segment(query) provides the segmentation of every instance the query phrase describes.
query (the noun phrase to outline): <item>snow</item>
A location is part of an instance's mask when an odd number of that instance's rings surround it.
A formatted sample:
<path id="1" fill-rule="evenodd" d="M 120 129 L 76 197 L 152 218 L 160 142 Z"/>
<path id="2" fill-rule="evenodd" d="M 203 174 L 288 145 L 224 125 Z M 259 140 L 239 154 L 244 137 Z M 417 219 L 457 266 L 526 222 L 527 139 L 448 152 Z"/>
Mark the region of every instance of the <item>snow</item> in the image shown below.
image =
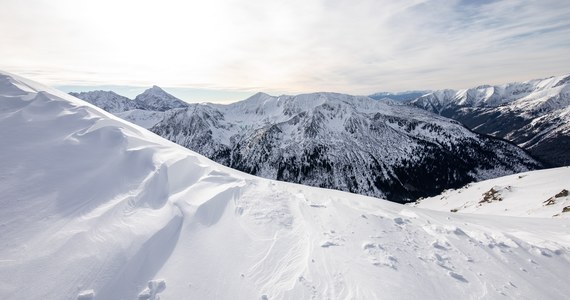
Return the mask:
<path id="1" fill-rule="evenodd" d="M 441 212 L 401 205 L 374 198 L 258 178 L 226 168 L 69 95 L 7 73 L 0 73 L 0 208 L 0 295 L 7 299 L 205 299 L 423 299 L 538 298 L 565 299 L 570 292 L 566 279 L 570 273 L 570 220 L 566 218 L 522 218 Z"/>
<path id="2" fill-rule="evenodd" d="M 570 213 L 563 213 L 564 207 L 570 207 L 570 196 L 567 195 L 570 190 L 570 167 L 557 168 L 527 172 L 503 177 L 470 184 L 460 189 L 446 191 L 440 195 L 420 200 L 413 205 L 417 207 L 445 211 L 453 211 L 459 213 L 468 213 L 509 216 L 547 218 L 553 217 L 560 218 L 570 218 Z"/>
<path id="3" fill-rule="evenodd" d="M 532 155 L 551 166 L 566 166 L 570 164 L 570 155 L 561 149 L 567 147 L 570 129 L 568 113 L 570 108 L 570 74 L 520 82 L 515 82 L 497 86 L 483 86 L 458 91 L 450 90 L 436 91 L 413 100 L 407 103 L 433 112 L 456 119 L 478 133 L 487 134 L 508 140 L 527 150 Z"/>
<path id="4" fill-rule="evenodd" d="M 154 86 L 144 91 L 133 100 L 127 98 L 119 95 L 111 91 L 96 91 L 76 93 L 69 93 L 73 96 L 88 102 L 94 105 L 118 116 L 125 120 L 138 125 L 147 129 L 152 127 L 162 120 L 166 111 L 174 109 L 187 107 L 190 105 L 167 93 L 158 86 Z"/>
<path id="5" fill-rule="evenodd" d="M 123 119 L 132 123 L 148 129 L 152 127 L 162 120 L 164 116 L 165 112 L 159 111 L 136 109 L 127 111 L 115 113 L 115 115 Z"/>
<path id="6" fill-rule="evenodd" d="M 417 197 L 410 195 L 396 199 L 390 190 L 394 185 L 424 195 L 426 190 L 445 185 L 459 186 L 463 183 L 533 169 L 539 164 L 520 150 L 509 144 L 489 140 L 472 132 L 457 122 L 411 106 L 397 105 L 360 96 L 321 92 L 291 96 L 285 95 L 275 97 L 261 92 L 245 100 L 228 105 L 210 104 L 192 105 L 184 110 L 167 112 L 162 120 L 151 129 L 155 133 L 226 165 L 263 177 L 321 187 L 328 187 L 378 197 L 387 197 L 395 201 L 408 201 Z M 493 150 L 465 154 L 462 160 L 470 169 L 465 172 L 461 171 L 447 182 L 414 182 L 400 171 L 418 173 L 424 166 L 433 170 L 445 164 L 434 164 L 425 162 L 436 155 L 446 156 L 453 147 L 475 152 L 474 147 L 480 147 Z M 324 166 L 322 171 L 308 172 L 302 165 L 306 162 L 315 166 L 320 163 Z M 480 162 L 495 161 L 485 166 Z"/>
<path id="7" fill-rule="evenodd" d="M 411 101 L 412 104 L 434 112 L 440 112 L 446 108 L 456 106 L 483 107 L 496 107 L 505 105 L 505 109 L 514 110 L 524 110 L 530 112 L 536 112 L 543 113 L 566 107 L 570 104 L 570 78 L 570 74 L 560 76 L 556 76 L 543 79 L 536 79 L 523 82 L 516 82 L 495 86 L 486 85 L 468 89 L 458 90 L 441 90 L 430 93 Z"/>
<path id="8" fill-rule="evenodd" d="M 96 91 L 85 92 L 77 93 L 69 93 L 73 96 L 79 98 L 97 106 L 109 112 L 114 113 L 119 113 L 130 110 L 143 108 L 144 106 L 140 103 L 129 99 L 123 96 L 117 94 L 111 91 L 106 91 L 98 90 Z"/>
<path id="9" fill-rule="evenodd" d="M 159 111 L 164 111 L 175 108 L 182 108 L 188 106 L 188 103 L 184 102 L 165 91 L 156 85 L 146 90 L 135 98 L 134 101 L 141 104 L 144 108 L 148 110 Z"/>

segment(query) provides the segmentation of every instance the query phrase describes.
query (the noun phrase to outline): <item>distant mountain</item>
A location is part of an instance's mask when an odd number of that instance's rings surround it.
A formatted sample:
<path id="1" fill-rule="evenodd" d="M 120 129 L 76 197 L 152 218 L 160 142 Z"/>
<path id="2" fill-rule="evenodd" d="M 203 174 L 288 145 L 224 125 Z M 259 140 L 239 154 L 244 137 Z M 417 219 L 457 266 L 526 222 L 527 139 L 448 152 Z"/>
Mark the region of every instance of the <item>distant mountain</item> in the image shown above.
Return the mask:
<path id="1" fill-rule="evenodd" d="M 143 127 L 148 128 L 153 126 L 162 119 L 165 111 L 176 108 L 183 108 L 188 106 L 189 104 L 169 94 L 156 85 L 139 95 L 133 100 L 110 91 L 95 91 L 76 93 L 72 92 L 68 94 L 95 105 L 124 119 Z"/>
<path id="2" fill-rule="evenodd" d="M 509 140 L 526 149 L 532 154 L 550 165 L 557 166 L 570 165 L 570 75 L 560 76 L 506 84 L 497 86 L 480 86 L 475 88 L 460 90 L 442 90 L 433 92 L 410 101 L 410 104 L 459 121 L 476 132 L 490 135 Z"/>
<path id="3" fill-rule="evenodd" d="M 77 93 L 73 92 L 69 93 L 71 95 L 78 98 L 88 102 L 105 110 L 112 113 L 118 113 L 135 109 L 145 109 L 146 107 L 141 103 L 132 100 L 126 97 L 119 95 L 114 92 L 110 91 L 106 91 L 96 90 L 98 91 L 93 91 Z"/>
<path id="4" fill-rule="evenodd" d="M 252 174 L 268 178 L 321 187 L 331 188 L 403 202 L 423 196 L 436 194 L 447 188 L 458 187 L 470 182 L 537 168 L 539 164 L 517 147 L 498 140 L 477 135 L 456 122 L 410 106 L 398 105 L 365 97 L 330 93 L 318 93 L 275 97 L 260 93 L 246 100 L 228 105 L 195 104 L 183 109 L 167 111 L 163 119 L 150 130 L 155 133 L 230 167 Z"/>
<path id="5" fill-rule="evenodd" d="M 376 100 L 380 100 L 386 98 L 399 101 L 407 101 L 415 99 L 431 92 L 432 91 L 426 90 L 419 90 L 417 91 L 394 92 L 381 92 L 370 95 L 368 96 L 371 98 Z"/>
<path id="6" fill-rule="evenodd" d="M 123 112 L 115 113 L 115 115 L 125 120 L 138 125 L 147 129 L 152 127 L 158 123 L 164 116 L 165 112 L 161 111 L 157 111 L 140 109 L 136 109 Z"/>
<path id="7" fill-rule="evenodd" d="M 188 106 L 188 103 L 184 102 L 168 93 L 156 85 L 151 88 L 146 90 L 141 94 L 137 96 L 133 101 L 143 104 L 146 110 L 160 111 L 164 111 L 175 108 L 182 108 Z"/>

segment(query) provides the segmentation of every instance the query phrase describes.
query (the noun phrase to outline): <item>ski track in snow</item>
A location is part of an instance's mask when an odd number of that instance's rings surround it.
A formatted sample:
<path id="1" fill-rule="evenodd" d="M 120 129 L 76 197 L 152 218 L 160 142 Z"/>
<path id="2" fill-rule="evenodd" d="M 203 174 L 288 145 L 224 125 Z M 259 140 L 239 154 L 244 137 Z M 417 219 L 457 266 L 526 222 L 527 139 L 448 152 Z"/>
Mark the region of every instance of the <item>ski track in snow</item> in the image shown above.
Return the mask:
<path id="1" fill-rule="evenodd" d="M 441 212 L 406 206 L 368 197 L 257 178 L 224 167 L 70 96 L 15 76 L 0 73 L 0 206 L 0 295 L 7 299 L 416 299 L 501 299 L 505 297 L 520 299 L 565 299 L 570 292 L 567 280 L 570 270 L 569 218 L 523 218 Z"/>

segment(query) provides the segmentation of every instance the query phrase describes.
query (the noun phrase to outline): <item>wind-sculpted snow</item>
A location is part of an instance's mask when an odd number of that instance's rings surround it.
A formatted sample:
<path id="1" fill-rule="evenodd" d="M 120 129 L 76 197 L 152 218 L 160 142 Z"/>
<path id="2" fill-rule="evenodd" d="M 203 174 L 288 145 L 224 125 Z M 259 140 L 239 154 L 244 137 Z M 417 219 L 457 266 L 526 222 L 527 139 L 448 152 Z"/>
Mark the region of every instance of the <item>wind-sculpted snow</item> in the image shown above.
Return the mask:
<path id="1" fill-rule="evenodd" d="M 376 299 L 503 299 L 565 299 L 570 292 L 566 279 L 570 274 L 570 241 L 567 237 L 569 219 L 516 218 L 445 213 L 404 206 L 374 198 L 258 178 L 219 165 L 193 152 L 119 119 L 81 100 L 3 72 L 0 76 L 0 225 L 0 295 L 5 299 Z"/>
<path id="2" fill-rule="evenodd" d="M 245 172 L 267 178 L 308 185 L 336 189 L 403 202 L 422 196 L 437 194 L 446 188 L 459 187 L 469 182 L 537 168 L 539 164 L 519 149 L 506 143 L 474 134 L 456 122 L 412 107 L 392 104 L 385 101 L 377 101 L 370 98 L 331 93 L 320 93 L 275 97 L 260 93 L 246 100 L 228 105 L 197 104 L 181 109 L 166 112 L 163 119 L 150 130 L 155 133 L 206 156 L 220 163 Z"/>
<path id="3" fill-rule="evenodd" d="M 570 125 L 568 114 L 570 107 L 570 75 L 566 75 L 513 83 L 497 86 L 482 86 L 475 88 L 456 91 L 452 90 L 443 90 L 430 93 L 408 102 L 413 105 L 459 121 L 476 132 L 487 134 L 509 140 L 526 149 L 532 154 L 551 165 L 559 166 L 570 165 L 570 151 L 567 151 L 570 140 Z"/>

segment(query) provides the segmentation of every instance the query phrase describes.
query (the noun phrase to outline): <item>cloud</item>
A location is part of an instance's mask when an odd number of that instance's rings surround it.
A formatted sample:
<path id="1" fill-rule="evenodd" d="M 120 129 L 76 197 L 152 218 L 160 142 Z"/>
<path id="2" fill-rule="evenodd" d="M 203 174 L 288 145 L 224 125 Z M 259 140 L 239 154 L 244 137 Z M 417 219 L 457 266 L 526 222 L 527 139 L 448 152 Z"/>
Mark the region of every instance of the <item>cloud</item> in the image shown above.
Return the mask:
<path id="1" fill-rule="evenodd" d="M 291 93 L 318 91 L 333 91 L 362 94 L 383 90 L 389 91 L 449 87 L 456 88 L 567 73 L 570 69 L 570 62 L 567 58 L 570 49 L 570 1 L 519 1 L 417 0 L 383 1 L 296 0 L 284 1 L 259 0 L 163 1 L 111 1 L 33 0 L 25 5 L 21 1 L 5 0 L 0 14 L 1 68 L 57 85 L 120 85 L 141 86 L 155 84 L 166 86 L 214 89 L 280 91 Z"/>

